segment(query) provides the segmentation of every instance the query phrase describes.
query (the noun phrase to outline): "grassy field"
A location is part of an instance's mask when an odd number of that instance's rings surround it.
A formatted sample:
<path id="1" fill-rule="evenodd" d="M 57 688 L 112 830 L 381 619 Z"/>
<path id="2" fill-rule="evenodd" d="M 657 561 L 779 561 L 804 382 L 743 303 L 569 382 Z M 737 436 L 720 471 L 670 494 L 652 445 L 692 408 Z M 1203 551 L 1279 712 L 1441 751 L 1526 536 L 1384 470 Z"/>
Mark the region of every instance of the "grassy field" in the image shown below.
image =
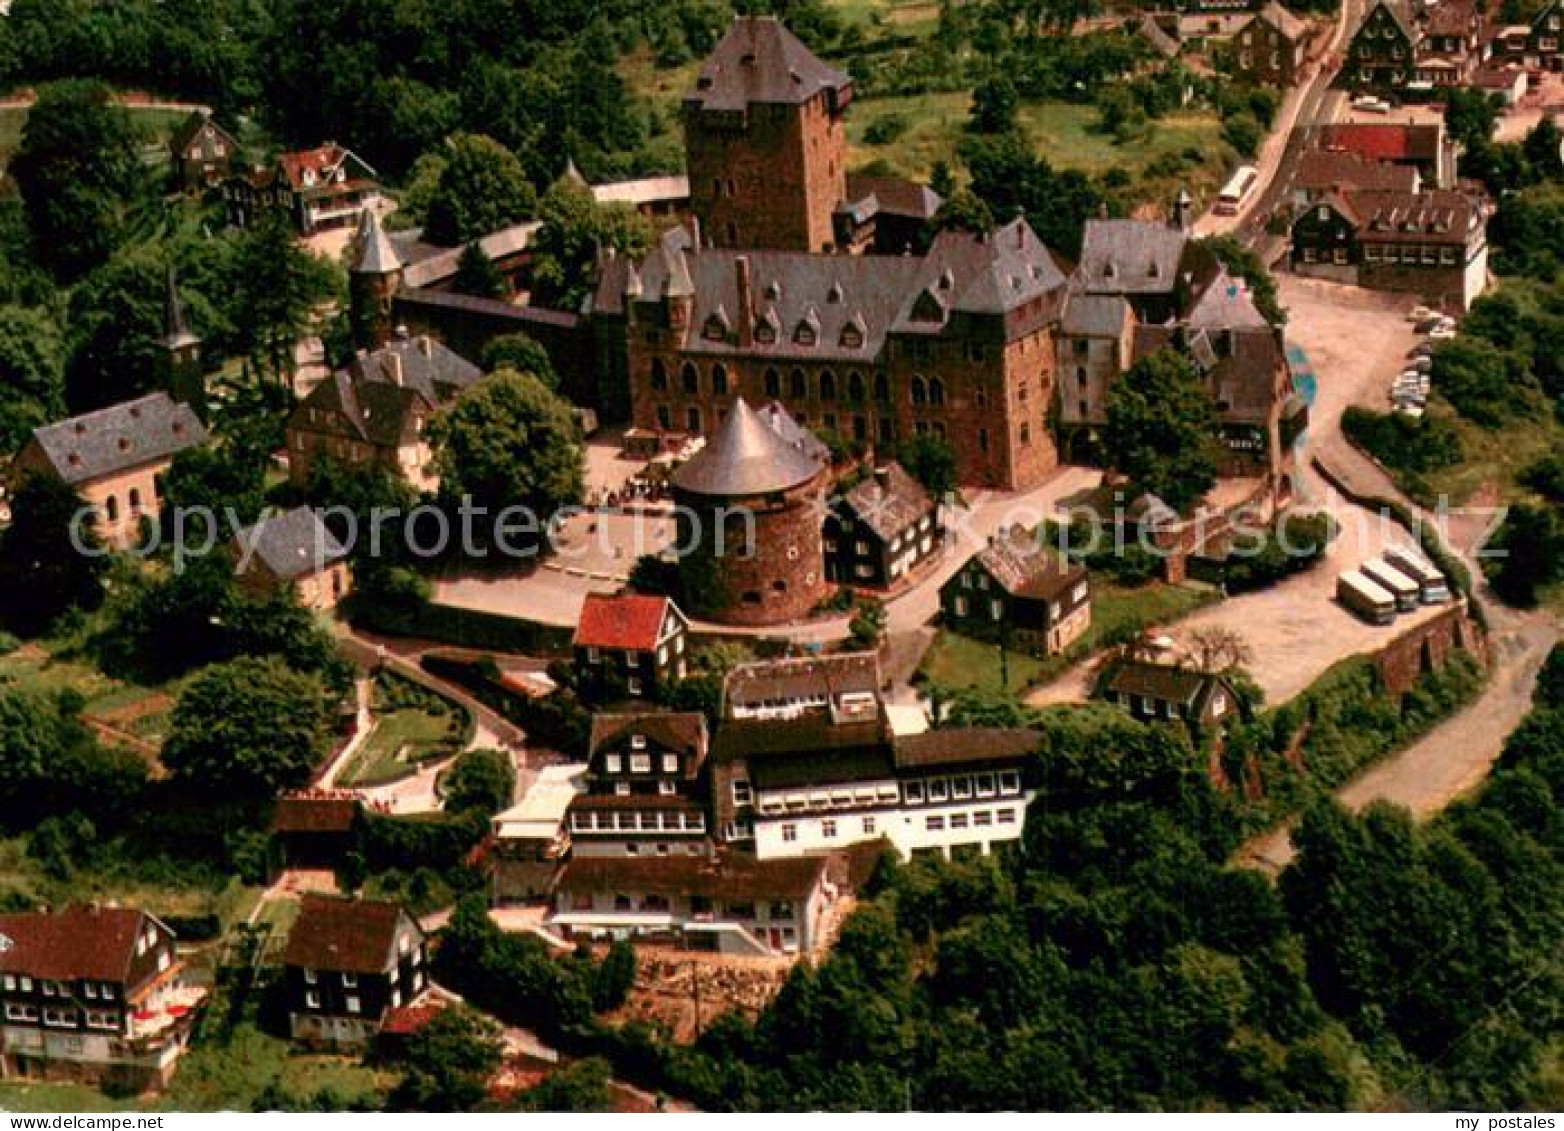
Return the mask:
<path id="1" fill-rule="evenodd" d="M 189 111 L 140 107 L 128 107 L 130 113 L 145 135 L 145 156 L 151 164 L 165 161 L 164 146 L 175 127 L 188 116 Z M 0 168 L 4 167 L 19 146 L 29 111 L 26 107 L 0 107 Z"/>
<path id="2" fill-rule="evenodd" d="M 1094 577 L 1092 600 L 1092 623 L 1082 638 L 1062 655 L 1042 659 L 1012 650 L 1007 654 L 1008 681 L 1002 683 L 999 647 L 942 629 L 925 656 L 920 672 L 929 682 L 948 689 L 1017 690 L 1052 679 L 1112 641 L 1151 625 L 1166 625 L 1218 599 L 1218 593 L 1206 587 L 1153 583 L 1129 589 Z"/>
<path id="3" fill-rule="evenodd" d="M 1433 495 L 1445 494 L 1456 504 L 1464 503 L 1476 493 L 1496 487 L 1506 499 L 1524 499 L 1532 494 L 1518 482 L 1518 475 L 1543 455 L 1564 450 L 1564 426 L 1552 414 L 1542 411 L 1512 418 L 1500 429 L 1485 429 L 1452 412 L 1447 410 L 1441 414 L 1451 420 L 1460 437 L 1464 459 L 1459 463 L 1424 476 Z"/>
<path id="4" fill-rule="evenodd" d="M 337 780 L 344 786 L 368 786 L 386 784 L 411 775 L 417 771 L 419 762 L 448 752 L 442 741 L 450 735 L 450 715 L 420 710 L 397 710 L 383 716 L 376 721 L 369 736 Z"/>

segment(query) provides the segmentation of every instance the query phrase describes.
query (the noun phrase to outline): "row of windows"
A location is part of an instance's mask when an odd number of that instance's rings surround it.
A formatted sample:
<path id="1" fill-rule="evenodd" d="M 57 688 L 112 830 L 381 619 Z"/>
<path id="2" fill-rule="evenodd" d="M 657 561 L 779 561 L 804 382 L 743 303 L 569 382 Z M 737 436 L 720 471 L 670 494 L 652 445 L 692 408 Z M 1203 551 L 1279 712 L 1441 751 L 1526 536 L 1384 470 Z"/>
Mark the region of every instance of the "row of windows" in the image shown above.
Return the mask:
<path id="1" fill-rule="evenodd" d="M 44 1007 L 42 1011 L 42 1020 L 45 1025 L 64 1028 L 79 1028 L 83 1014 L 76 1010 Z M 4 1015 L 7 1021 L 37 1022 L 40 1018 L 40 1010 L 36 1005 L 13 1003 L 6 1003 Z M 88 1009 L 85 1014 L 86 1024 L 89 1028 L 114 1031 L 120 1027 L 117 1013 Z"/>
<path id="2" fill-rule="evenodd" d="M 940 815 L 928 815 L 925 820 L 925 830 L 931 832 L 964 830 L 970 827 L 977 828 L 992 827 L 996 822 L 1000 825 L 1012 825 L 1016 823 L 1016 810 L 1012 808 L 1001 808 L 994 811 L 978 810 L 968 814 L 963 813 L 953 814 L 948 817 Z"/>
<path id="3" fill-rule="evenodd" d="M 121 509 L 120 502 L 117 496 L 111 494 L 104 499 L 104 513 L 109 522 L 118 522 L 121 516 Z M 144 506 L 143 497 L 140 488 L 133 487 L 128 491 L 127 500 L 130 514 L 137 517 L 142 513 Z"/>
<path id="4" fill-rule="evenodd" d="M 822 839 L 835 839 L 839 834 L 840 828 L 838 820 L 834 818 L 826 818 L 819 823 Z M 785 822 L 780 827 L 780 839 L 785 843 L 795 843 L 798 838 L 798 825 L 793 822 Z M 877 818 L 873 816 L 866 816 L 861 819 L 860 827 L 862 834 L 866 836 L 876 835 L 877 829 Z"/>
<path id="5" fill-rule="evenodd" d="M 704 815 L 698 812 L 682 813 L 670 812 L 629 812 L 607 813 L 577 812 L 572 817 L 572 828 L 584 831 L 590 830 L 605 831 L 613 830 L 626 831 L 642 830 L 649 831 L 703 831 L 705 826 Z"/>
<path id="6" fill-rule="evenodd" d="M 1002 771 L 932 778 L 905 782 L 902 789 L 907 803 L 940 803 L 949 800 L 965 800 L 975 796 L 979 798 L 1019 794 L 1021 787 L 1019 771 Z"/>
<path id="7" fill-rule="evenodd" d="M 1437 247 L 1363 244 L 1364 261 L 1373 262 L 1398 263 L 1409 265 L 1437 265 L 1452 266 L 1458 263 L 1457 249 L 1453 247 Z"/>
<path id="8" fill-rule="evenodd" d="M 665 895 L 650 893 L 638 897 L 625 893 L 617 893 L 612 898 L 613 910 L 623 912 L 668 912 L 672 909 L 669 899 Z M 754 921 L 759 919 L 757 903 L 748 901 L 727 901 L 722 906 L 723 913 L 729 918 Z M 795 905 L 790 901 L 778 900 L 766 905 L 768 920 L 774 922 L 793 922 L 796 917 Z M 570 896 L 570 910 L 589 913 L 595 909 L 596 901 L 593 893 L 576 893 Z M 707 914 L 716 912 L 716 907 L 707 897 L 695 896 L 691 899 L 693 913 Z"/>
<path id="9" fill-rule="evenodd" d="M 812 382 L 806 370 L 795 368 L 789 372 L 785 387 L 787 397 L 795 402 L 813 397 L 822 401 L 835 401 L 841 396 L 852 403 L 865 401 L 869 387 L 858 371 L 848 372 L 844 384 L 839 385 L 837 375 L 830 369 L 820 371 Z M 914 374 L 908 384 L 908 398 L 914 406 L 942 406 L 947 403 L 948 391 L 945 379 Z M 739 382 L 722 362 L 711 365 L 708 384 L 711 394 L 722 396 L 738 391 Z M 684 362 L 680 370 L 680 385 L 685 395 L 699 395 L 702 390 L 699 369 L 691 362 Z M 763 395 L 769 399 L 781 399 L 785 393 L 782 374 L 775 368 L 767 367 L 762 376 Z M 657 392 L 668 391 L 669 385 L 667 369 L 661 358 L 654 358 L 651 364 L 650 388 Z M 892 401 L 889 379 L 883 374 L 875 374 L 872 379 L 873 400 L 886 405 Z M 980 389 L 977 402 L 981 405 L 986 398 Z M 1025 400 L 1024 386 L 1020 395 Z"/>
<path id="10" fill-rule="evenodd" d="M 654 762 L 654 755 L 647 753 L 631 753 L 628 759 L 630 773 L 652 773 Z M 623 772 L 625 760 L 619 753 L 605 754 L 604 763 L 606 773 L 615 774 Z M 678 773 L 680 766 L 680 759 L 676 753 L 663 753 L 660 757 L 661 771 L 667 773 Z"/>
<path id="11" fill-rule="evenodd" d="M 117 989 L 112 983 L 88 981 L 81 984 L 81 993 L 85 998 L 111 1000 L 116 996 Z M 6 974 L 0 984 L 7 991 L 33 992 L 35 984 L 30 976 Z M 45 996 L 70 996 L 72 992 L 69 984 L 51 980 L 40 980 L 37 984 L 38 991 Z"/>

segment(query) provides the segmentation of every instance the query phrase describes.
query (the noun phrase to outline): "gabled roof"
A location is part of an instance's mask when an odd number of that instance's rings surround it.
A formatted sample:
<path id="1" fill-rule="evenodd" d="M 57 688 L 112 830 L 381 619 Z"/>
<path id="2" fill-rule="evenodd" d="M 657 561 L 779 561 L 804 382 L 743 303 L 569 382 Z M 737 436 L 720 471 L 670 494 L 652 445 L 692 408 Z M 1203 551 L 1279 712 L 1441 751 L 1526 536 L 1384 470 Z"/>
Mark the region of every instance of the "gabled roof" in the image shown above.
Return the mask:
<path id="1" fill-rule="evenodd" d="M 588 747 L 590 755 L 594 755 L 632 735 L 644 735 L 649 741 L 667 749 L 696 753 L 703 752 L 707 741 L 706 717 L 698 712 L 643 712 L 631 714 L 616 714 L 598 713 L 593 716 Z"/>
<path id="2" fill-rule="evenodd" d="M 829 863 L 825 856 L 788 857 L 763 860 L 718 849 L 712 856 L 622 857 L 605 856 L 575 857 L 564 868 L 556 886 L 561 891 L 623 894 L 663 894 L 737 900 L 774 899 L 802 901 L 822 883 Z"/>
<path id="3" fill-rule="evenodd" d="M 849 76 L 826 65 L 773 16 L 737 16 L 728 31 L 699 68 L 694 89 L 685 96 L 685 106 L 718 111 L 736 111 L 755 103 L 801 104 L 824 90 L 846 91 L 852 86 Z"/>
<path id="4" fill-rule="evenodd" d="M 997 535 L 974 557 L 1005 591 L 1013 596 L 1050 601 L 1087 576 L 1085 567 L 1068 561 L 1042 543 L 1037 536 L 1012 531 Z"/>
<path id="5" fill-rule="evenodd" d="M 92 980 L 122 984 L 127 980 L 144 922 L 152 918 L 140 909 L 78 905 L 53 913 L 48 911 L 0 914 L 0 971 L 55 981 Z"/>
<path id="6" fill-rule="evenodd" d="M 350 161 L 358 164 L 370 177 L 377 176 L 372 167 L 345 147 L 332 142 L 311 149 L 280 154 L 277 159 L 277 166 L 294 191 L 301 192 L 324 186 L 331 181 L 337 170 Z M 306 174 L 313 174 L 314 185 L 306 185 Z"/>
<path id="7" fill-rule="evenodd" d="M 816 461 L 778 435 L 740 396 L 735 400 L 732 410 L 706 445 L 675 472 L 672 481 L 675 488 L 690 493 L 710 496 L 743 497 L 786 491 L 818 477 L 822 470 Z"/>
<path id="8" fill-rule="evenodd" d="M 670 610 L 677 614 L 678 610 L 666 596 L 627 592 L 614 595 L 592 593 L 587 595 L 576 627 L 573 643 L 578 647 L 595 647 L 619 650 L 654 651 L 660 638 L 662 627 Z"/>
<path id="9" fill-rule="evenodd" d="M 1192 329 L 1224 330 L 1243 329 L 1264 329 L 1268 324 L 1255 305 L 1244 281 L 1229 274 L 1224 268 L 1200 294 L 1186 316 L 1186 323 Z"/>
<path id="10" fill-rule="evenodd" d="M 299 404 L 289 418 L 288 426 L 343 433 L 382 448 L 396 447 L 413 436 L 412 423 L 417 410 L 430 411 L 436 406 L 416 388 L 378 380 L 354 381 L 347 370 L 339 370 L 317 385 Z"/>
<path id="11" fill-rule="evenodd" d="M 1022 728 L 957 727 L 935 729 L 911 735 L 898 736 L 895 740 L 895 761 L 898 768 L 909 769 L 1027 758 L 1038 750 L 1042 739 L 1041 731 Z"/>
<path id="12" fill-rule="evenodd" d="M 902 178 L 849 173 L 846 180 L 846 200 L 838 207 L 862 220 L 881 214 L 927 221 L 935 215 L 942 203 L 942 198 L 932 188 L 918 182 Z"/>
<path id="13" fill-rule="evenodd" d="M 1123 695 L 1134 695 L 1189 707 L 1207 689 L 1224 680 L 1220 675 L 1172 665 L 1167 665 L 1137 660 L 1121 660 L 1116 662 L 1103 683 L 1104 690 Z"/>
<path id="14" fill-rule="evenodd" d="M 265 518 L 253 525 L 239 531 L 235 540 L 241 551 L 248 550 L 279 580 L 289 580 L 314 572 L 345 558 L 349 550 L 330 531 L 313 508 L 301 506 Z"/>
<path id="15" fill-rule="evenodd" d="M 859 694 L 880 695 L 881 679 L 878 657 L 874 652 L 854 652 L 820 656 L 795 657 L 750 662 L 733 668 L 724 680 L 724 713 L 761 706 L 769 702 L 822 699 Z"/>
<path id="16" fill-rule="evenodd" d="M 1075 276 L 1085 292 L 1104 294 L 1152 294 L 1171 293 L 1178 285 L 1180 264 L 1189 241 L 1186 234 L 1175 227 L 1146 221 L 1117 219 L 1094 219 L 1085 222 L 1081 255 Z"/>
<path id="17" fill-rule="evenodd" d="M 1342 194 L 1356 223 L 1360 237 L 1372 237 L 1375 241 L 1464 244 L 1480 216 L 1479 203 L 1464 193 L 1452 190 L 1426 190 L 1416 193 L 1375 190 L 1361 190 Z"/>
<path id="18" fill-rule="evenodd" d="M 208 432 L 188 405 L 173 401 L 167 394 L 160 392 L 34 429 L 33 437 L 52 468 L 64 482 L 74 485 L 103 478 L 156 460 L 170 458 L 179 451 L 204 443 Z"/>
<path id="19" fill-rule="evenodd" d="M 284 959 L 287 965 L 316 970 L 365 974 L 375 974 L 387 969 L 395 959 L 397 931 L 404 914 L 400 906 L 392 902 L 353 899 L 305 894 L 299 916 L 290 933 Z"/>
<path id="20" fill-rule="evenodd" d="M 921 484 L 902 468 L 900 464 L 892 461 L 868 475 L 841 496 L 841 504 L 847 508 L 881 540 L 887 542 L 916 525 L 934 509 L 935 504 Z"/>
<path id="21" fill-rule="evenodd" d="M 392 340 L 378 349 L 356 355 L 345 368 L 355 384 L 377 383 L 401 386 L 415 390 L 437 408 L 479 382 L 484 375 L 481 369 L 429 335 Z"/>
<path id="22" fill-rule="evenodd" d="M 1332 190 L 1363 189 L 1392 189 L 1410 192 L 1414 190 L 1418 181 L 1417 170 L 1410 166 L 1372 159 L 1359 153 L 1340 150 L 1308 149 L 1301 153 L 1292 182 L 1295 188 L 1321 193 Z"/>
<path id="23" fill-rule="evenodd" d="M 237 142 L 227 131 L 212 119 L 209 113 L 203 110 L 195 110 L 190 113 L 171 134 L 169 143 L 172 150 L 177 153 L 181 153 L 188 148 L 203 128 L 208 126 L 227 143 L 231 150 L 237 147 Z"/>
<path id="24" fill-rule="evenodd" d="M 1378 10 L 1383 9 L 1390 15 L 1401 32 L 1409 42 L 1415 44 L 1417 40 L 1412 15 L 1406 4 L 1401 0 L 1377 0 L 1366 8 L 1362 17 L 1352 34 L 1352 39 L 1356 38 L 1375 15 Z"/>
<path id="25" fill-rule="evenodd" d="M 1319 144 L 1325 149 L 1352 152 L 1372 160 L 1389 161 L 1438 161 L 1444 128 L 1437 123 L 1341 123 L 1324 126 Z"/>
<path id="26" fill-rule="evenodd" d="M 1061 318 L 1061 334 L 1086 337 L 1117 338 L 1133 320 L 1133 310 L 1120 295 L 1097 295 L 1076 293 L 1068 296 Z"/>
<path id="27" fill-rule="evenodd" d="M 1289 41 L 1295 41 L 1307 33 L 1307 24 L 1275 0 L 1271 0 L 1257 13 L 1256 18 L 1267 22 Z"/>

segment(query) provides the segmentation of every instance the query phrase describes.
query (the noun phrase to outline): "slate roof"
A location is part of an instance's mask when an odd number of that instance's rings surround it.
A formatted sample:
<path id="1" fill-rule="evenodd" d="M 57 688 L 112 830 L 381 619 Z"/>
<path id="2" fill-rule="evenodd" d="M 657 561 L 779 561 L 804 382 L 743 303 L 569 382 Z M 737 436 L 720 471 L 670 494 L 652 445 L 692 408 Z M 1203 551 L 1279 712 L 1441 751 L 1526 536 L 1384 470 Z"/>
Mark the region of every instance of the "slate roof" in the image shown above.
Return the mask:
<path id="1" fill-rule="evenodd" d="M 576 647 L 595 647 L 622 650 L 652 651 L 656 648 L 663 624 L 669 610 L 677 607 L 665 596 L 627 592 L 613 595 L 597 593 L 587 593 L 572 641 Z"/>
<path id="2" fill-rule="evenodd" d="M 1307 24 L 1275 0 L 1271 0 L 1260 11 L 1255 18 L 1264 20 L 1277 30 L 1287 40 L 1296 41 L 1307 33 Z"/>
<path id="3" fill-rule="evenodd" d="M 301 506 L 268 517 L 238 532 L 235 541 L 242 549 L 249 550 L 279 580 L 289 580 L 314 572 L 345 558 L 350 550 L 330 532 L 313 508 Z"/>
<path id="4" fill-rule="evenodd" d="M 705 748 L 707 737 L 705 716 L 698 712 L 644 712 L 629 714 L 594 713 L 589 738 L 589 753 L 594 755 L 618 743 L 631 734 L 644 734 L 649 741 L 667 749 L 698 752 Z"/>
<path id="5" fill-rule="evenodd" d="M 416 390 L 434 406 L 442 405 L 478 383 L 484 375 L 480 368 L 450 349 L 437 339 L 423 334 L 417 337 L 394 340 L 375 350 L 357 355 L 345 368 L 355 383 L 376 382 L 404 386 Z"/>
<path id="6" fill-rule="evenodd" d="M 1200 294 L 1186 315 L 1185 322 L 1192 329 L 1264 329 L 1269 325 L 1254 303 L 1244 282 L 1222 270 Z"/>
<path id="7" fill-rule="evenodd" d="M 415 388 L 375 380 L 355 382 L 347 370 L 339 370 L 317 385 L 299 405 L 289 419 L 289 426 L 346 433 L 380 448 L 396 447 L 413 437 L 411 426 L 416 409 L 433 409 L 434 404 Z M 311 418 L 316 412 L 324 414 L 321 421 Z"/>
<path id="8" fill-rule="evenodd" d="M 359 799 L 349 797 L 284 796 L 277 801 L 270 830 L 274 833 L 344 833 L 351 830 L 357 818 L 360 807 Z"/>
<path id="9" fill-rule="evenodd" d="M 1204 673 L 1188 668 L 1136 660 L 1121 660 L 1116 663 L 1104 681 L 1102 689 L 1123 695 L 1137 695 L 1158 701 L 1186 705 L 1192 704 L 1199 695 L 1221 679 L 1219 675 Z"/>
<path id="10" fill-rule="evenodd" d="M 825 64 L 773 16 L 738 16 L 699 69 L 694 89 L 685 95 L 685 106 L 714 111 L 739 111 L 754 103 L 799 105 L 825 90 L 850 93 L 851 78 Z"/>
<path id="11" fill-rule="evenodd" d="M 306 894 L 288 939 L 284 960 L 287 965 L 325 971 L 374 974 L 385 970 L 395 957 L 396 933 L 403 911 L 397 903 Z"/>
<path id="12" fill-rule="evenodd" d="M 1360 237 L 1369 236 L 1376 241 L 1396 242 L 1465 244 L 1472 226 L 1480 219 L 1478 202 L 1464 193 L 1451 190 L 1425 190 L 1416 194 L 1383 190 L 1362 190 L 1341 194 L 1356 221 Z"/>
<path id="13" fill-rule="evenodd" d="M 1355 40 L 1375 14 L 1376 10 L 1383 8 L 1389 13 L 1400 30 L 1409 42 L 1415 44 L 1417 40 L 1412 15 L 1407 5 L 1399 0 L 1378 0 L 1366 8 L 1351 38 Z"/>
<path id="14" fill-rule="evenodd" d="M 758 410 L 759 415 L 778 436 L 816 462 L 824 466 L 831 462 L 830 448 L 810 430 L 799 423 L 779 401 L 770 401 Z"/>
<path id="15" fill-rule="evenodd" d="M 458 272 L 465 245 L 447 248 L 420 243 L 419 249 L 421 253 L 415 261 L 407 262 L 403 272 L 403 286 L 409 288 L 421 288 L 434 286 L 454 278 Z M 498 263 L 527 250 L 542 225 L 541 221 L 529 220 L 497 230 L 477 239 L 478 246 L 490 260 Z"/>
<path id="16" fill-rule="evenodd" d="M 1267 421 L 1277 394 L 1277 385 L 1285 373 L 1285 354 L 1275 331 L 1267 327 L 1236 329 L 1229 333 L 1224 345 L 1217 337 L 1218 331 L 1197 330 L 1184 336 L 1182 352 L 1193 360 L 1205 376 L 1213 396 L 1228 405 L 1218 413 L 1225 422 L 1262 424 Z M 1132 359 L 1136 361 L 1163 348 L 1180 348 L 1179 329 L 1171 326 L 1141 325 L 1136 327 L 1132 347 Z"/>
<path id="17" fill-rule="evenodd" d="M 871 751 L 889 767 L 890 731 L 884 717 L 879 714 L 867 719 L 835 722 L 822 710 L 787 718 L 762 718 L 728 719 L 719 726 L 713 739 L 712 756 L 718 761 L 746 758 L 753 764 L 762 759 L 774 760 L 776 764 L 823 759 L 830 761 L 846 758 L 851 751 Z"/>
<path id="18" fill-rule="evenodd" d="M 1122 332 L 1126 323 L 1134 320 L 1132 309 L 1124 299 L 1116 295 L 1071 294 L 1066 301 L 1061 320 L 1061 334 L 1074 336 L 1117 338 Z"/>
<path id="19" fill-rule="evenodd" d="M 909 179 L 849 173 L 846 179 L 846 198 L 838 208 L 861 220 L 880 214 L 894 215 L 919 220 L 928 220 L 934 216 L 943 202 L 938 193 L 928 186 Z"/>
<path id="20" fill-rule="evenodd" d="M 1025 758 L 1037 752 L 1043 736 L 1039 731 L 1021 728 L 959 727 L 938 729 L 896 737 L 894 745 L 896 766 L 903 769 L 922 768 Z"/>
<path id="21" fill-rule="evenodd" d="M 1418 181 L 1417 170 L 1408 166 L 1372 159 L 1355 152 L 1310 149 L 1301 154 L 1292 183 L 1297 188 L 1321 193 L 1333 190 L 1361 189 L 1386 189 L 1412 192 Z"/>
<path id="22" fill-rule="evenodd" d="M 1052 600 L 1086 577 L 1085 567 L 1067 562 L 1032 534 L 1011 532 L 995 536 L 976 556 L 977 560 L 1004 590 L 1013 596 L 1042 600 Z"/>
<path id="23" fill-rule="evenodd" d="M 556 886 L 560 891 L 624 894 L 652 893 L 724 899 L 784 899 L 801 902 L 820 885 L 829 862 L 825 856 L 807 856 L 759 860 L 747 855 L 719 850 L 710 857 L 696 856 L 642 857 L 578 856 L 565 865 Z"/>
<path id="24" fill-rule="evenodd" d="M 1081 257 L 1077 267 L 1077 279 L 1086 293 L 1131 294 L 1155 294 L 1172 292 L 1178 284 L 1180 266 L 1188 239 L 1185 233 L 1168 225 L 1136 220 L 1112 219 L 1094 219 L 1085 222 Z"/>
<path id="25" fill-rule="evenodd" d="M 864 692 L 879 695 L 881 679 L 878 658 L 873 652 L 856 652 L 826 656 L 798 657 L 755 662 L 739 665 L 730 671 L 724 682 L 724 702 L 729 711 L 736 707 L 758 706 L 767 702 L 830 697 Z"/>
<path id="26" fill-rule="evenodd" d="M 819 476 L 822 469 L 816 461 L 778 435 L 740 396 L 725 420 L 703 448 L 677 469 L 672 478 L 673 487 L 685 492 L 708 496 L 745 497 L 789 490 Z"/>
<path id="27" fill-rule="evenodd" d="M 356 255 L 352 268 L 353 272 L 361 274 L 386 274 L 402 268 L 402 262 L 391 241 L 385 232 L 375 209 L 366 207 L 361 214 L 355 239 Z"/>
<path id="28" fill-rule="evenodd" d="M 0 914 L 0 964 L 0 971 L 55 981 L 90 980 L 124 984 L 129 975 L 138 939 L 149 916 L 140 909 L 78 905 L 53 913 L 47 911 Z"/>
<path id="29" fill-rule="evenodd" d="M 927 492 L 900 464 L 892 461 L 860 481 L 841 496 L 841 503 L 882 540 L 888 542 L 903 532 L 914 527 L 935 508 Z"/>
<path id="30" fill-rule="evenodd" d="M 159 392 L 35 429 L 32 435 L 51 467 L 64 482 L 73 485 L 92 481 L 155 461 L 170 458 L 178 452 L 204 443 L 208 432 L 189 406 L 172 400 L 166 393 Z"/>
<path id="31" fill-rule="evenodd" d="M 1052 252 L 1039 239 L 1024 218 L 1018 218 L 983 235 L 960 231 L 940 232 L 923 261 L 915 290 L 907 297 L 893 327 L 900 331 L 938 331 L 951 313 L 991 315 L 1006 314 L 1038 298 L 1051 295 L 1056 303 L 1063 303 L 1066 279 Z M 928 318 L 930 298 L 938 304 L 944 316 L 934 321 Z M 883 257 L 863 257 L 876 261 Z"/>

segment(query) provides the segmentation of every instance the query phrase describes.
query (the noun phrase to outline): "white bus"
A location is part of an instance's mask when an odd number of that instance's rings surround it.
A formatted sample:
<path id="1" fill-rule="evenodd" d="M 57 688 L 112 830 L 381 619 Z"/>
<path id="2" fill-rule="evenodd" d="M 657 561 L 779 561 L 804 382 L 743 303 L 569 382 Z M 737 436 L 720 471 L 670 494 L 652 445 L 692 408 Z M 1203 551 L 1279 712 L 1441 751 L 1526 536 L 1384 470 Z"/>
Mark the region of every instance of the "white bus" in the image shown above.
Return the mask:
<path id="1" fill-rule="evenodd" d="M 1384 554 L 1385 562 L 1420 585 L 1421 599 L 1424 604 L 1439 604 L 1449 601 L 1451 597 L 1447 581 L 1443 574 L 1419 555 L 1403 549 L 1391 549 Z"/>
<path id="2" fill-rule="evenodd" d="M 1221 191 L 1215 209 L 1216 213 L 1222 215 L 1235 215 L 1242 203 L 1253 189 L 1258 180 L 1258 171 L 1253 165 L 1245 165 L 1238 168 Z"/>
<path id="3" fill-rule="evenodd" d="M 1382 560 L 1375 559 L 1364 562 L 1359 568 L 1362 574 L 1395 597 L 1398 610 L 1404 612 L 1416 610 L 1421 605 L 1421 587 L 1419 582 Z"/>
<path id="4" fill-rule="evenodd" d="M 1359 571 L 1353 570 L 1338 575 L 1337 598 L 1340 603 L 1363 619 L 1373 624 L 1381 625 L 1393 623 L 1397 612 L 1395 597 Z"/>

